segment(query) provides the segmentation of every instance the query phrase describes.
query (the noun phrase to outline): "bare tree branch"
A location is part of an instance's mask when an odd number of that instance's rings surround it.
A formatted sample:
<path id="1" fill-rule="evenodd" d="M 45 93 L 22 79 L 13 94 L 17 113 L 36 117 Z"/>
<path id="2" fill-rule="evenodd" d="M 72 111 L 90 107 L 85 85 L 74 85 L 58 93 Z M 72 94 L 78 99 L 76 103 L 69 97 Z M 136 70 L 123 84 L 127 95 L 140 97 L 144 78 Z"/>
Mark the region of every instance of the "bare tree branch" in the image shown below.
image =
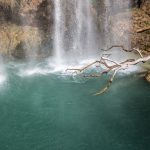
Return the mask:
<path id="1" fill-rule="evenodd" d="M 114 71 L 113 72 L 110 78 L 107 83 L 100 91 L 93 95 L 99 95 L 105 93 L 110 87 L 112 83 L 113 82 L 116 75 L 120 70 L 124 70 L 132 66 L 142 62 L 143 63 L 148 61 L 149 59 L 150 61 L 150 55 L 148 56 L 143 56 L 140 50 L 135 48 L 131 50 L 124 49 L 124 47 L 123 46 L 115 45 L 107 49 L 108 50 L 112 49 L 114 47 L 120 47 L 126 52 L 137 51 L 140 56 L 140 58 L 136 59 L 128 59 L 124 61 L 119 63 L 115 61 L 104 56 L 110 56 L 108 55 L 102 55 L 102 58 L 101 56 L 100 60 L 97 60 L 81 68 L 75 68 L 67 69 L 67 71 L 77 71 L 77 73 L 79 73 L 83 72 L 91 67 L 96 64 L 98 64 L 102 71 L 100 71 L 99 73 L 93 74 L 95 73 L 88 75 L 83 75 L 83 77 L 100 77 L 105 74 L 107 74 L 112 71 Z"/>
<path id="2" fill-rule="evenodd" d="M 123 47 L 125 46 L 121 45 L 114 45 L 112 46 L 107 49 L 100 49 L 103 51 L 108 51 L 114 48 L 120 48 L 125 51 L 128 52 L 130 52 L 134 50 L 132 49 L 127 49 Z"/>
<path id="3" fill-rule="evenodd" d="M 103 51 L 108 51 L 112 49 L 118 47 L 116 48 L 120 48 L 124 51 L 127 52 L 131 52 L 135 51 L 138 52 L 141 57 L 143 57 L 141 51 L 138 49 L 137 48 L 129 49 L 124 48 L 124 46 L 122 45 L 114 45 L 112 46 L 107 49 L 100 49 Z"/>
<path id="4" fill-rule="evenodd" d="M 150 30 L 150 26 L 143 28 L 137 30 L 136 32 L 139 33 L 149 30 Z"/>

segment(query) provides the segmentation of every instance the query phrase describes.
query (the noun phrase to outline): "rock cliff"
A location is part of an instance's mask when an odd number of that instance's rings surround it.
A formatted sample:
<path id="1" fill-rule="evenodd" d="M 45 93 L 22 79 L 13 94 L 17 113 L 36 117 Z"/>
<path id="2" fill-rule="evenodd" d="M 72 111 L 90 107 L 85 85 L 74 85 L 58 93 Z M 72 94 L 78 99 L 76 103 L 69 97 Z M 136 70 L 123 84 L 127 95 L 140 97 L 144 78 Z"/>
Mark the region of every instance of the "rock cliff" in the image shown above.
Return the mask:
<path id="1" fill-rule="evenodd" d="M 0 0 L 0 53 L 18 58 L 24 58 L 26 54 L 29 50 L 33 56 L 35 56 L 34 51 L 36 51 L 37 57 L 50 55 L 52 47 L 51 41 L 53 40 L 53 11 L 54 7 L 53 4 L 53 0 Z M 150 26 L 150 0 L 142 0 L 140 5 L 140 9 L 135 7 L 139 7 L 136 0 L 132 0 L 122 1 L 118 0 L 114 1 L 109 1 L 112 2 L 108 4 L 104 3 L 104 0 L 93 0 L 93 5 L 91 8 L 93 15 L 95 18 L 96 22 L 99 27 L 99 31 L 103 34 L 106 39 L 105 35 L 104 26 L 104 20 L 109 19 L 110 23 L 109 28 L 110 34 L 115 35 L 115 37 L 112 44 L 121 44 L 123 45 L 127 43 L 130 38 L 132 48 L 135 47 L 142 49 L 144 54 L 150 54 L 150 31 L 148 30 L 141 32 L 136 32 L 140 29 L 145 28 Z M 105 14 L 110 4 L 113 11 L 108 13 L 109 17 L 108 19 Z M 69 13 L 68 18 L 71 22 L 71 17 Z M 114 11 L 114 9 L 117 5 L 118 10 Z M 71 6 L 70 1 L 68 1 L 68 5 Z M 70 12 L 71 8 L 68 9 Z"/>

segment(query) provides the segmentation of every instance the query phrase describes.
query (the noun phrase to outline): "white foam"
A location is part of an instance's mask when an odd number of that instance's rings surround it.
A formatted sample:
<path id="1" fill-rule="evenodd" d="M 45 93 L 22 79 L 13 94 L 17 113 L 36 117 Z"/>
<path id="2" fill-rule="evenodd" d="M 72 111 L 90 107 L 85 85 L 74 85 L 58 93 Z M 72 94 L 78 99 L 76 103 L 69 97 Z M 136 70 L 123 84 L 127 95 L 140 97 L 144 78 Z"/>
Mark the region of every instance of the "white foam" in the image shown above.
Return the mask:
<path id="1" fill-rule="evenodd" d="M 19 75 L 23 77 L 24 76 L 31 76 L 39 74 L 44 75 L 45 75 L 49 73 L 49 70 L 36 67 L 34 68 L 29 68 L 22 70 L 19 71 Z"/>
<path id="2" fill-rule="evenodd" d="M 99 59 L 88 59 L 84 60 L 84 59 L 79 63 L 75 63 L 69 64 L 65 63 L 61 64 L 55 64 L 52 60 L 50 61 L 45 62 L 37 64 L 34 66 L 33 64 L 29 64 L 30 68 L 26 63 L 25 65 L 27 65 L 26 67 L 22 67 L 21 65 L 21 69 L 19 66 L 19 76 L 26 76 L 43 75 L 53 74 L 64 75 L 76 75 L 72 73 L 75 71 L 67 71 L 67 69 L 79 69 Z M 130 74 L 134 72 L 138 72 L 141 68 L 138 66 L 128 66 L 130 67 L 124 70 L 120 70 L 119 72 L 125 74 Z M 96 68 L 95 66 L 97 65 L 92 65 L 94 66 L 89 67 L 89 71 L 90 69 L 94 70 L 95 68 L 95 71 L 103 69 L 104 69 L 102 65 L 101 68 Z M 108 62 L 110 66 L 112 64 Z"/>
<path id="3" fill-rule="evenodd" d="M 2 61 L 2 58 L 0 56 L 0 86 L 1 88 L 3 84 L 6 83 L 7 79 L 7 76 L 6 71 L 4 65 Z"/>
<path id="4" fill-rule="evenodd" d="M 3 85 L 6 83 L 7 79 L 7 76 L 5 74 L 1 73 L 0 74 L 0 88 L 4 86 Z"/>

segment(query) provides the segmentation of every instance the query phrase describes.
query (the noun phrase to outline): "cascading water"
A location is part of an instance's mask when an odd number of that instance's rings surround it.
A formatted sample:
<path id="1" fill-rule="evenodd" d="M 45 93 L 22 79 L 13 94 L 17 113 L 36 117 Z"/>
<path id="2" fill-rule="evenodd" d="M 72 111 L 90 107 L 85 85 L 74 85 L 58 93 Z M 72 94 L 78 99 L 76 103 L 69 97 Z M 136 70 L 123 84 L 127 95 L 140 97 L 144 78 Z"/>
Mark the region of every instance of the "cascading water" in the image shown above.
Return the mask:
<path id="1" fill-rule="evenodd" d="M 131 14 L 129 8 L 131 4 L 131 2 L 130 0 L 126 1 L 121 0 L 117 1 L 113 0 L 104 0 L 105 11 L 104 16 L 105 16 L 104 23 L 105 39 L 106 47 L 109 47 L 113 45 L 123 45 L 127 48 L 131 47 L 130 46 L 129 38 L 130 40 L 129 34 L 125 34 L 125 30 L 127 30 L 130 24 L 129 24 L 131 21 Z M 128 14 L 125 18 L 125 15 L 121 15 L 124 13 L 122 12 L 128 12 Z M 123 39 L 124 37 L 123 41 L 120 36 L 121 35 L 124 34 Z"/>
<path id="2" fill-rule="evenodd" d="M 130 0 L 126 1 L 122 0 L 117 1 L 115 0 L 104 0 L 104 4 L 105 8 L 104 16 L 105 16 L 103 24 L 104 28 L 105 36 L 105 47 L 106 49 L 112 46 L 113 45 L 121 45 L 125 47 L 126 49 L 130 49 L 130 37 L 128 33 L 126 32 L 129 30 L 131 21 L 131 14 L 129 8 L 131 4 L 131 2 Z M 134 54 L 126 53 L 118 48 L 114 48 L 110 53 L 112 54 L 111 58 L 117 61 L 120 61 L 124 59 L 132 58 Z M 127 13 L 127 15 L 123 15 L 123 11 Z"/>
<path id="3" fill-rule="evenodd" d="M 104 1 L 105 9 L 105 14 L 104 25 L 105 39 L 106 47 L 105 45 L 106 48 L 109 47 L 111 38 L 110 37 L 110 32 L 109 30 L 110 26 L 109 28 L 110 24 L 110 18 L 111 10 L 110 12 L 111 8 L 110 0 L 106 0 Z"/>
<path id="4" fill-rule="evenodd" d="M 78 0 L 80 1 L 77 1 L 76 6 L 77 4 L 75 13 L 76 17 L 75 20 L 76 18 L 76 34 L 74 34 L 73 48 L 76 50 L 80 50 L 78 51 L 82 54 L 80 55 L 86 55 L 84 54 L 87 53 L 92 49 L 90 48 L 95 48 L 91 46 L 93 46 L 94 37 L 95 38 L 93 34 L 94 34 L 93 25 L 90 6 L 91 5 L 89 0 L 84 1 L 84 3 L 82 0 Z M 85 48 L 86 49 L 86 53 L 85 50 Z"/>
<path id="5" fill-rule="evenodd" d="M 54 6 L 53 15 L 53 43 L 52 41 L 53 49 L 53 56 L 48 61 L 48 66 L 45 62 L 43 63 L 45 68 L 48 73 L 52 71 L 58 70 L 60 71 L 65 70 L 69 67 L 87 63 L 92 61 L 93 58 L 99 57 L 98 53 L 100 53 L 99 49 L 104 47 L 100 45 L 101 39 L 106 38 L 105 43 L 108 47 L 112 45 L 112 41 L 117 37 L 111 35 L 109 31 L 110 26 L 115 26 L 115 24 L 110 24 L 110 15 L 116 12 L 114 11 L 118 11 L 117 6 L 115 0 L 103 0 L 104 4 L 104 8 L 106 11 L 101 14 L 97 15 L 97 9 L 94 7 L 93 0 L 52 0 Z M 23 44 L 26 48 L 26 54 L 30 59 L 34 65 L 29 64 L 29 69 L 27 68 L 28 75 L 33 74 L 37 72 L 39 73 L 44 72 L 42 67 L 36 64 L 37 63 L 38 62 L 33 63 L 32 55 L 37 55 L 37 50 L 31 47 L 30 48 L 29 40 L 25 40 Z M 97 24 L 102 20 L 97 20 L 100 15 L 106 19 L 101 21 L 104 27 L 101 31 L 97 28 Z M 23 31 L 23 34 L 34 29 L 30 24 L 27 29 Z M 118 51 L 116 51 L 116 54 L 113 51 L 113 55 L 115 54 L 115 59 L 123 58 L 119 56 Z M 100 36 L 101 32 L 105 32 L 103 33 L 108 35 L 104 37 Z M 123 5 L 123 1 L 124 0 L 120 1 L 120 5 Z M 26 24 L 22 18 L 22 24 Z M 36 34 L 35 37 L 39 37 L 40 34 Z M 33 67 L 36 63 L 35 69 Z M 24 73 L 25 69 L 23 69 L 23 74 Z M 31 44 L 33 42 L 30 40 Z"/>
<path id="6" fill-rule="evenodd" d="M 64 48 L 63 43 L 64 45 L 63 41 L 64 37 L 64 21 L 62 9 L 62 0 L 54 0 L 54 7 L 55 5 L 54 12 L 54 51 L 55 49 L 54 53 L 54 57 L 55 63 L 59 63 L 58 64 L 62 63 L 62 59 Z"/>
<path id="7" fill-rule="evenodd" d="M 54 53 L 53 51 L 54 59 L 56 62 L 60 64 L 67 60 L 68 61 L 73 62 L 71 61 L 77 60 L 81 57 L 88 58 L 92 56 L 97 48 L 96 45 L 97 45 L 96 38 L 96 26 L 93 19 L 92 14 L 92 5 L 90 0 L 84 0 L 86 1 L 80 0 L 71 0 L 69 3 L 67 0 L 61 1 L 63 0 L 54 0 Z M 69 14 L 70 12 L 69 17 L 67 16 L 66 18 L 66 14 L 68 15 L 67 9 L 69 9 L 66 7 L 70 7 Z M 65 58 L 66 60 L 63 59 Z"/>

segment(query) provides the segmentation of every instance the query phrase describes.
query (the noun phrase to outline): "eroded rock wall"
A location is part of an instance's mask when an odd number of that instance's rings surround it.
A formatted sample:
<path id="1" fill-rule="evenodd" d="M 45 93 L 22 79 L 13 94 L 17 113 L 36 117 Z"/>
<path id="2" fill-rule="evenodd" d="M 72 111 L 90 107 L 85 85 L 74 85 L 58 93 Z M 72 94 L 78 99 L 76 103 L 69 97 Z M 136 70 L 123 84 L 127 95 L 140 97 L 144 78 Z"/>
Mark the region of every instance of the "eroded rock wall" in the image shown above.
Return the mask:
<path id="1" fill-rule="evenodd" d="M 37 57 L 46 55 L 50 55 L 47 52 L 43 55 L 44 51 L 42 47 L 43 46 L 44 47 L 49 42 L 52 37 L 53 17 L 53 5 L 52 0 L 29 0 L 31 1 L 25 0 L 0 0 L 0 52 L 2 55 L 6 55 L 11 56 L 18 58 L 23 58 L 27 56 L 27 53 L 31 55 L 33 55 Z M 50 45 L 48 48 L 50 52 Z"/>

